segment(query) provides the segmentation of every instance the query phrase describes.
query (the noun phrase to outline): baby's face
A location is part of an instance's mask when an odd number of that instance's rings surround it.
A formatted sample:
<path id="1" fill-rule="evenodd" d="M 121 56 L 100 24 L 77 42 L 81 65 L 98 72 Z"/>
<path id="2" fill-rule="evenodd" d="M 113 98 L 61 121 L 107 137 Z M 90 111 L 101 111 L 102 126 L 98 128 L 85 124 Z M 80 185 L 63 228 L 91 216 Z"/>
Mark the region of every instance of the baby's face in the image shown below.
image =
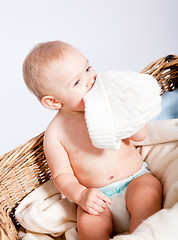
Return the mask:
<path id="1" fill-rule="evenodd" d="M 53 69 L 52 76 L 53 82 L 51 90 L 51 94 L 56 98 L 56 100 L 62 104 L 62 110 L 69 112 L 84 111 L 84 103 L 83 98 L 87 92 L 91 89 L 95 81 L 96 72 L 91 65 L 90 67 L 89 61 L 76 49 L 73 48 L 66 52 L 66 53 L 62 60 L 59 60 L 55 65 Z"/>

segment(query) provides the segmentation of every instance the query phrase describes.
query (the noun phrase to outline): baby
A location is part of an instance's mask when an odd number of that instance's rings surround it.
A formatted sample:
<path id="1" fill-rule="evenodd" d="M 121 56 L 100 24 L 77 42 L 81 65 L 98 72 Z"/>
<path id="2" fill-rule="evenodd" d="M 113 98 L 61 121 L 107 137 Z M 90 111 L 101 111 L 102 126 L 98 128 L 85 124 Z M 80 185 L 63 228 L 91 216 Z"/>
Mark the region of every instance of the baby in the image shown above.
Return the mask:
<path id="1" fill-rule="evenodd" d="M 137 141 L 143 140 L 147 134 L 147 126 L 145 126 L 132 136 L 122 140 L 118 151 L 96 148 L 92 143 L 88 131 L 85 118 L 85 107 L 83 98 L 92 88 L 96 79 L 96 72 L 85 57 L 76 49 L 72 46 L 66 43 L 58 41 L 48 42 L 37 45 L 28 55 L 25 60 L 23 66 L 23 73 L 25 82 L 28 87 L 36 96 L 45 107 L 57 110 L 57 114 L 49 125 L 45 133 L 44 142 L 44 149 L 48 164 L 55 184 L 61 193 L 78 205 L 77 212 L 77 223 L 79 236 L 81 240 L 95 239 L 102 240 L 109 239 L 117 227 L 115 227 L 115 222 L 124 223 L 120 228 L 120 232 L 128 230 L 126 226 L 128 221 L 123 219 L 125 216 L 130 218 L 130 233 L 134 231 L 139 224 L 145 219 L 156 212 L 161 209 L 162 187 L 160 183 L 147 169 L 144 165 L 140 154 L 134 147 L 130 140 Z M 125 202 L 125 210 L 121 207 L 117 215 L 111 211 L 115 201 L 111 199 L 111 194 L 107 192 L 107 187 L 113 185 L 119 197 L 117 204 L 122 206 Z M 119 201 L 120 197 L 125 200 Z"/>

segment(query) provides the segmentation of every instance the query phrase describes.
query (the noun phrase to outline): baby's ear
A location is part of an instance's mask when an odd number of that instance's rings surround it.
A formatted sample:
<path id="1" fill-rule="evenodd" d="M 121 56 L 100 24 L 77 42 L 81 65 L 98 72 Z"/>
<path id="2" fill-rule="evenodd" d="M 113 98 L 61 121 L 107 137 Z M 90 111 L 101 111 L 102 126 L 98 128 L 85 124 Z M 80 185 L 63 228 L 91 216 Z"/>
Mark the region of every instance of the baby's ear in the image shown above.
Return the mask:
<path id="1" fill-rule="evenodd" d="M 59 110 L 62 106 L 62 104 L 57 101 L 55 97 L 51 96 L 44 96 L 41 100 L 41 104 L 45 107 L 52 109 L 54 109 Z"/>

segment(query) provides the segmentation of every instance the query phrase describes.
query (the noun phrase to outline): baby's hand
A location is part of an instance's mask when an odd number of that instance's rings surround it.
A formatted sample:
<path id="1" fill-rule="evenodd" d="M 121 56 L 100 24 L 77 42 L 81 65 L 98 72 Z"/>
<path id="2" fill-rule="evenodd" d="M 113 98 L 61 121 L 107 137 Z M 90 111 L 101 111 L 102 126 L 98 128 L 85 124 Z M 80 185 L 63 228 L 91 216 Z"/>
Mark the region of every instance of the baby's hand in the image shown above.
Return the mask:
<path id="1" fill-rule="evenodd" d="M 102 213 L 105 209 L 107 207 L 106 203 L 110 204 L 110 205 L 112 204 L 112 200 L 108 197 L 102 192 L 100 190 L 93 188 L 89 188 L 91 189 L 87 189 L 83 190 L 80 196 L 79 202 L 78 205 L 83 209 L 90 214 L 94 215 L 98 215 L 102 214 Z"/>

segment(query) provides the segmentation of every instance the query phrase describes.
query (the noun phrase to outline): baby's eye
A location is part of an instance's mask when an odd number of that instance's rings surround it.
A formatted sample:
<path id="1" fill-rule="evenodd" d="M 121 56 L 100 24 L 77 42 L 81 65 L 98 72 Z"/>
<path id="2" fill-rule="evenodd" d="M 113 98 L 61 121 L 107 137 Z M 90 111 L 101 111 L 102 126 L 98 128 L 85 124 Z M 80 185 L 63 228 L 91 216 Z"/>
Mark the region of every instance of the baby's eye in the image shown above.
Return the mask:
<path id="1" fill-rule="evenodd" d="M 92 67 L 90 66 L 89 66 L 86 70 L 87 73 L 90 69 Z"/>
<path id="2" fill-rule="evenodd" d="M 79 84 L 80 80 L 77 80 L 74 85 L 75 86 L 77 86 Z"/>

